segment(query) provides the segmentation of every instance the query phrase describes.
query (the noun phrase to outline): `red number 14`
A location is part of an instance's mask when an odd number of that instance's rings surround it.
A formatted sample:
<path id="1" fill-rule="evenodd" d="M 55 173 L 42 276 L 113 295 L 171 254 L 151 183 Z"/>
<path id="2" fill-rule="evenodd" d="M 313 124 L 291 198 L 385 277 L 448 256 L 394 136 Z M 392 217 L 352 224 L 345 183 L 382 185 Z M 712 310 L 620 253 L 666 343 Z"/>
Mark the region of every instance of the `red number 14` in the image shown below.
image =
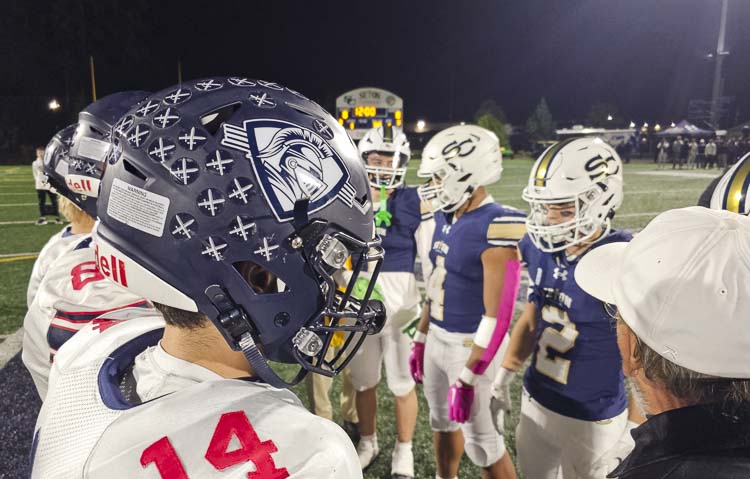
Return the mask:
<path id="1" fill-rule="evenodd" d="M 253 462 L 256 470 L 247 474 L 248 479 L 283 479 L 290 476 L 286 468 L 277 468 L 271 454 L 277 451 L 276 445 L 271 440 L 261 441 L 244 412 L 239 411 L 222 414 L 219 420 L 205 455 L 205 459 L 217 470 L 223 470 L 232 466 L 249 461 Z M 190 479 L 184 467 L 169 439 L 165 436 L 158 440 L 143 451 L 140 460 L 141 464 L 144 468 L 153 463 L 163 479 Z M 231 451 L 226 451 L 234 436 L 239 440 L 240 447 Z"/>

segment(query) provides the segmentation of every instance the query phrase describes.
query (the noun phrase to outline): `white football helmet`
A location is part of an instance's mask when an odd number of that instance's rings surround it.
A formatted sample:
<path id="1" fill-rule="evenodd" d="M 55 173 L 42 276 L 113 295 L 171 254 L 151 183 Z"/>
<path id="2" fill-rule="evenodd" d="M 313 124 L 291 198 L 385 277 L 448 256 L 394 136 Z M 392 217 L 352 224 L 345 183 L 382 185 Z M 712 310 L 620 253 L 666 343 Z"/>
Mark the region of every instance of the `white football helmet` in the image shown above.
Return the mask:
<path id="1" fill-rule="evenodd" d="M 420 166 L 421 176 L 428 176 L 432 179 L 418 188 L 420 198 L 428 203 L 433 211 L 453 212 L 468 200 L 478 187 L 493 184 L 500 179 L 502 171 L 502 155 L 498 138 L 493 132 L 475 125 L 461 125 L 448 128 L 438 133 L 428 142 L 423 151 L 422 165 Z"/>
<path id="2" fill-rule="evenodd" d="M 600 138 L 586 137 L 561 141 L 547 148 L 536 161 L 532 168 L 528 185 L 523 191 L 522 197 L 532 207 L 527 220 L 527 232 L 536 246 L 546 252 L 562 251 L 571 246 L 590 240 L 601 227 L 605 235 L 611 228 L 611 219 L 623 200 L 623 168 L 619 156 L 613 148 Z M 548 220 L 548 209 L 550 205 L 560 205 L 574 204 L 576 214 L 569 220 L 553 225 Z"/>
<path id="3" fill-rule="evenodd" d="M 715 188 L 711 200 L 710 205 L 711 209 L 725 210 L 745 215 L 750 215 L 750 201 L 747 199 L 750 180 L 750 152 L 742 157 L 739 161 L 726 172 Z"/>
<path id="4" fill-rule="evenodd" d="M 380 188 L 382 184 L 388 189 L 396 188 L 403 184 L 407 170 L 407 165 L 411 155 L 409 143 L 401 127 L 385 126 L 371 128 L 360 141 L 358 146 L 359 154 L 364 160 L 371 187 Z M 376 154 L 383 158 L 377 160 L 370 158 L 371 154 Z M 383 164 L 382 159 L 388 159 L 388 165 Z"/>

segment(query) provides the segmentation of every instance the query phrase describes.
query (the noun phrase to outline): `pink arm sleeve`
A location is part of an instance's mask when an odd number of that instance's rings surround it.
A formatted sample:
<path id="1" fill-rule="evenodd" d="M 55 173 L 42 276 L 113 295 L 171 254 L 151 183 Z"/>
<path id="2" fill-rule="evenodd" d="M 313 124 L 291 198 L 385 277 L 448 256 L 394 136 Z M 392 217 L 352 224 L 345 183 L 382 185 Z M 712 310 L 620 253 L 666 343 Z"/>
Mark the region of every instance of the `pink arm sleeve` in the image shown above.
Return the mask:
<path id="1" fill-rule="evenodd" d="M 491 362 L 501 345 L 509 328 L 513 315 L 515 303 L 520 284 L 521 263 L 516 259 L 507 261 L 504 277 L 504 283 L 500 302 L 498 307 L 497 320 L 492 336 L 479 361 L 472 367 L 472 371 L 477 375 L 483 374 Z"/>

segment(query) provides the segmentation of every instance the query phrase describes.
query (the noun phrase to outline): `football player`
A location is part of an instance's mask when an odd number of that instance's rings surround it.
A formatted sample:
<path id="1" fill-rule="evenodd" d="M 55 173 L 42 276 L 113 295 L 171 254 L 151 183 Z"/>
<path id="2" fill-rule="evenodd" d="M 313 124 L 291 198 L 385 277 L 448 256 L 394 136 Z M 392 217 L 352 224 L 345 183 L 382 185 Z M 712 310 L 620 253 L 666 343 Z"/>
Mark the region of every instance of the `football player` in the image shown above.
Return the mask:
<path id="1" fill-rule="evenodd" d="M 426 164 L 422 171 L 431 174 L 431 181 L 419 188 L 420 194 L 435 213 L 435 228 L 430 255 L 433 267 L 427 286 L 427 298 L 412 348 L 410 367 L 415 380 L 424 383 L 424 390 L 430 410 L 430 423 L 433 433 L 438 478 L 453 478 L 457 476 L 460 459 L 464 451 L 472 462 L 481 468 L 484 477 L 514 478 L 515 472 L 501 435 L 493 429 L 488 407 L 491 381 L 499 365 L 500 357 L 495 357 L 509 326 L 520 269 L 515 246 L 525 232 L 523 212 L 496 203 L 485 187 L 499 181 L 502 170 L 502 157 L 498 137 L 493 133 L 475 125 L 461 125 L 439 132 L 425 146 L 423 157 Z"/>
<path id="2" fill-rule="evenodd" d="M 529 275 L 528 301 L 513 330 L 509 347 L 494 383 L 491 407 L 494 418 L 501 419 L 503 411 L 510 408 L 509 385 L 528 357 L 533 356 L 525 374 L 520 419 L 516 435 L 517 459 L 524 477 L 556 479 L 560 470 L 564 478 L 603 478 L 632 447 L 629 431 L 636 424 L 628 419 L 628 403 L 613 323 L 603 304 L 580 289 L 572 277 L 579 259 L 588 251 L 606 243 L 630 241 L 630 233 L 611 228 L 611 220 L 623 199 L 623 175 L 621 161 L 614 149 L 598 138 L 578 138 L 557 143 L 545 150 L 533 166 L 523 197 L 531 209 L 527 219 L 528 234 L 520 241 L 518 248 Z M 633 420 L 642 420 L 634 410 Z"/>
<path id="3" fill-rule="evenodd" d="M 434 228 L 431 212 L 422 203 L 415 187 L 408 187 L 404 185 L 410 154 L 409 143 L 401 128 L 385 125 L 370 129 L 359 142 L 358 149 L 367 171 L 375 210 L 375 226 L 386 254 L 377 281 L 378 290 L 383 297 L 387 313 L 386 325 L 382 332 L 368 338 L 350 364 L 352 383 L 357 391 L 356 402 L 359 420 L 360 438 L 357 449 L 363 469 L 371 464 L 380 451 L 376 434 L 377 386 L 381 378 L 381 364 L 385 364 L 387 385 L 395 397 L 396 443 L 392 454 L 391 475 L 395 478 L 414 478 L 412 439 L 417 417 L 418 406 L 414 380 L 409 373 L 409 359 L 411 338 L 403 331 L 404 326 L 418 316 L 421 299 L 414 270 L 418 253 L 426 276 L 430 272 L 429 251 Z"/>
<path id="4" fill-rule="evenodd" d="M 351 292 L 362 271 L 369 268 L 375 282 L 383 253 L 375 236 L 367 176 L 353 144 L 342 127 L 318 105 L 298 93 L 271 82 L 231 77 L 185 82 L 155 94 L 121 119 L 112 139 L 113 152 L 102 180 L 95 237 L 99 272 L 113 282 L 154 302 L 164 317 L 142 310 L 122 310 L 96 319 L 64 345 L 53 366 L 50 389 L 36 425 L 32 477 L 169 477 L 273 478 L 298 477 L 355 478 L 362 475 L 354 446 L 340 427 L 310 413 L 286 387 L 303 379 L 308 371 L 332 376 L 342 370 L 367 336 L 383 327 L 385 316 L 382 305 L 369 300 L 371 286 L 356 300 Z M 356 258 L 350 281 L 339 291 L 333 277 L 351 256 Z M 291 382 L 278 376 L 267 361 L 296 364 L 299 371 Z M 334 333 L 344 334 L 344 344 L 332 360 L 325 360 Z M 120 322 L 122 314 L 141 316 Z"/>
<path id="5" fill-rule="evenodd" d="M 726 172 L 721 178 L 711 194 L 710 209 L 721 209 L 745 215 L 750 215 L 750 201 L 748 201 L 748 189 L 750 186 L 750 153 L 745 155 Z"/>
<path id="6" fill-rule="evenodd" d="M 72 136 L 72 143 L 67 154 L 51 154 L 46 156 L 45 170 L 48 182 L 61 197 L 61 204 L 76 221 L 71 225 L 80 235 L 59 252 L 58 257 L 49 266 L 24 319 L 24 331 L 22 359 L 33 379 L 41 398 L 45 399 L 50 366 L 56 353 L 65 342 L 93 318 L 109 310 L 130 306 L 151 307 L 147 302 L 117 285 L 107 281 L 97 269 L 90 231 L 96 216 L 98 188 L 105 158 L 109 151 L 109 130 L 124 112 L 146 96 L 147 92 L 120 92 L 103 98 L 85 108 L 79 115 L 79 122 Z M 63 129 L 63 135 L 53 141 L 52 149 L 58 140 L 62 142 L 72 133 Z"/>
<path id="7" fill-rule="evenodd" d="M 51 183 L 50 177 L 55 175 L 54 169 L 68 152 L 76 128 L 75 124 L 67 127 L 56 134 L 46 147 L 43 160 L 43 168 L 44 180 L 52 192 L 57 194 L 57 201 L 60 213 L 71 223 L 50 238 L 42 249 L 34 264 L 27 290 L 27 308 L 31 306 L 40 284 L 50 265 L 54 262 L 70 243 L 77 240 L 81 235 L 89 232 L 93 226 L 93 220 L 85 214 L 79 214 L 80 210 L 72 203 L 58 193 L 58 188 Z"/>

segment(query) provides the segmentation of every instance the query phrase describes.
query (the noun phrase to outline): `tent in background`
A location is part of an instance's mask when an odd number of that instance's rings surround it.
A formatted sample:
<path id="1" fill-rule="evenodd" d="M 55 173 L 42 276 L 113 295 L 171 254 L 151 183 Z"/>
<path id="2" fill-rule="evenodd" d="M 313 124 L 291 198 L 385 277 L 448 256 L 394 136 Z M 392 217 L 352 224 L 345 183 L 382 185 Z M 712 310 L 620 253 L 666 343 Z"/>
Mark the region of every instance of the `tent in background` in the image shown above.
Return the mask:
<path id="1" fill-rule="evenodd" d="M 712 130 L 710 130 L 701 128 L 693 124 L 686 120 L 682 120 L 674 126 L 657 133 L 658 136 L 712 136 L 716 133 Z"/>

